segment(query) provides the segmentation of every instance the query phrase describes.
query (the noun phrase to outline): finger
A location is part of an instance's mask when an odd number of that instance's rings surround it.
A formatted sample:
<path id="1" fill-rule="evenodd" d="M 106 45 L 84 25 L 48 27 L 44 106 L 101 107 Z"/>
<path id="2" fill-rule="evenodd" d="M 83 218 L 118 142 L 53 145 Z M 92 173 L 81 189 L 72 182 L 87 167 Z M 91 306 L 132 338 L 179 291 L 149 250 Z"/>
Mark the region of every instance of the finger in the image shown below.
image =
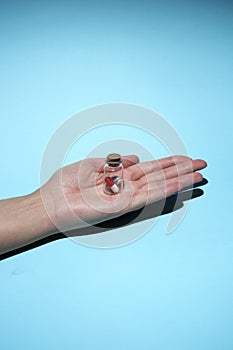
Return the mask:
<path id="1" fill-rule="evenodd" d="M 145 206 L 166 198 L 177 192 L 179 189 L 179 185 L 177 182 L 173 182 L 173 183 L 165 185 L 158 186 L 154 186 L 154 189 L 150 188 L 150 189 L 146 188 L 138 190 L 135 194 L 130 204 L 130 210 L 135 210 L 141 208 Z"/>
<path id="2" fill-rule="evenodd" d="M 137 191 L 131 203 L 131 210 L 138 209 L 146 205 L 148 205 L 160 200 L 164 199 L 170 196 L 188 186 L 190 186 L 197 182 L 200 182 L 203 178 L 200 173 L 193 173 L 181 176 L 176 178 L 170 179 L 162 183 L 155 182 L 150 184 L 149 188 L 145 186 Z"/>
<path id="3" fill-rule="evenodd" d="M 136 155 L 131 155 L 127 156 L 124 156 L 122 157 L 123 163 L 124 168 L 126 168 L 136 164 L 140 162 L 138 161 L 140 161 L 138 156 Z"/>
<path id="4" fill-rule="evenodd" d="M 177 177 L 176 179 L 172 178 L 167 180 L 165 184 L 169 185 L 175 182 L 179 184 L 179 191 L 180 191 L 187 187 L 190 187 L 196 183 L 200 182 L 203 180 L 203 176 L 202 174 L 198 172 L 194 172 L 194 173 L 187 174 Z"/>
<path id="5" fill-rule="evenodd" d="M 201 173 L 195 172 L 193 173 L 191 173 L 180 176 L 178 176 L 174 178 L 166 179 L 162 181 L 154 181 L 144 185 L 144 186 L 141 187 L 141 190 L 145 191 L 146 189 L 153 190 L 160 187 L 169 186 L 175 183 L 175 186 L 179 185 L 178 186 L 178 190 L 181 190 L 185 188 L 186 187 L 191 186 L 195 183 L 197 183 L 203 180 L 203 177 Z"/>
<path id="6" fill-rule="evenodd" d="M 138 163 L 139 163 L 139 157 L 136 155 L 125 155 L 127 156 L 122 156 L 122 159 L 124 168 L 127 168 Z M 96 158 L 96 163 L 97 161 L 99 165 L 99 169 L 98 172 L 103 172 L 105 160 L 105 158 Z"/>
<path id="7" fill-rule="evenodd" d="M 174 166 L 171 166 L 162 170 L 152 172 L 145 176 L 141 177 L 138 181 L 138 186 L 141 187 L 153 181 L 160 181 L 168 179 L 173 178 L 194 172 L 198 170 L 200 170 L 206 167 L 206 162 L 202 160 L 198 159 L 199 160 L 191 160 L 185 161 Z"/>
<path id="8" fill-rule="evenodd" d="M 206 165 L 206 163 L 204 161 L 200 160 L 189 160 L 187 161 L 186 161 L 177 165 L 167 168 L 157 173 L 156 176 L 159 177 L 167 179 L 182 175 L 197 171 L 203 169 Z"/>
<path id="9" fill-rule="evenodd" d="M 132 171 L 131 178 L 133 180 L 137 180 L 143 176 L 147 174 L 149 174 L 155 171 L 159 171 L 166 168 L 182 163 L 188 160 L 191 161 L 191 158 L 184 156 L 171 156 L 173 157 L 162 158 L 164 159 L 150 161 L 141 163 L 139 164 L 135 164 L 130 170 Z"/>

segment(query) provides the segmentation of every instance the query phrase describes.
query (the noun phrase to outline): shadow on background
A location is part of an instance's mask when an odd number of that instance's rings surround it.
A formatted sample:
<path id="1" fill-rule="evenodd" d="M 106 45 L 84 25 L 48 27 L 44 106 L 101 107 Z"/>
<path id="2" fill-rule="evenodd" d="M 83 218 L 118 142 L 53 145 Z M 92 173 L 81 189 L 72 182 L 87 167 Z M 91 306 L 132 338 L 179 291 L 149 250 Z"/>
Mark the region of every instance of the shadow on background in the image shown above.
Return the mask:
<path id="1" fill-rule="evenodd" d="M 143 208 L 125 214 L 119 217 L 109 220 L 100 223 L 95 225 L 84 228 L 68 231 L 64 234 L 60 232 L 48 237 L 41 239 L 37 241 L 11 251 L 0 255 L 0 261 L 35 248 L 54 241 L 65 238 L 70 237 L 87 235 L 100 233 L 106 231 L 110 230 L 124 226 L 130 225 L 141 221 L 146 220 L 162 215 L 168 214 L 175 211 L 179 209 L 183 206 L 185 201 L 193 199 L 201 196 L 205 193 L 201 188 L 196 188 L 207 184 L 208 182 L 205 178 L 202 181 L 194 185 L 191 189 L 189 188 L 184 189 L 184 190 L 173 195 L 164 200 L 158 201 Z"/>

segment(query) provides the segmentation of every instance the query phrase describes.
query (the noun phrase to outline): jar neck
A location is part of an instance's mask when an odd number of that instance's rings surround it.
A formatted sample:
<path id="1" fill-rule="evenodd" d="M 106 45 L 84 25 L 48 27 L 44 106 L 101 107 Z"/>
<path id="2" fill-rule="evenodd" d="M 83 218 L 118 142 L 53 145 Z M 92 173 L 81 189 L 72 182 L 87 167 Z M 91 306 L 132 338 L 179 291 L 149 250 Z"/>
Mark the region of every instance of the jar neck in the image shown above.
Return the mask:
<path id="1" fill-rule="evenodd" d="M 118 162 L 111 162 L 107 160 L 106 162 L 107 166 L 116 168 L 121 166 L 122 164 L 122 160 Z"/>

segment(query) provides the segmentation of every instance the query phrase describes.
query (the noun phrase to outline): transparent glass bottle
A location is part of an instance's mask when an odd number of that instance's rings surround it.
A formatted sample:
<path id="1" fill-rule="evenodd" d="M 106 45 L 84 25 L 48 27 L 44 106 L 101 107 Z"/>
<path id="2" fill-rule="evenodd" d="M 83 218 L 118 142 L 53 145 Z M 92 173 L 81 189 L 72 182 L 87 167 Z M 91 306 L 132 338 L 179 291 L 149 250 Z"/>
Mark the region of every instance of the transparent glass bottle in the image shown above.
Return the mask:
<path id="1" fill-rule="evenodd" d="M 116 153 L 112 153 L 107 156 L 104 167 L 104 174 L 103 185 L 104 189 L 103 189 L 106 194 L 114 195 L 115 194 L 122 192 L 124 186 L 123 173 L 123 163 L 120 155 Z"/>

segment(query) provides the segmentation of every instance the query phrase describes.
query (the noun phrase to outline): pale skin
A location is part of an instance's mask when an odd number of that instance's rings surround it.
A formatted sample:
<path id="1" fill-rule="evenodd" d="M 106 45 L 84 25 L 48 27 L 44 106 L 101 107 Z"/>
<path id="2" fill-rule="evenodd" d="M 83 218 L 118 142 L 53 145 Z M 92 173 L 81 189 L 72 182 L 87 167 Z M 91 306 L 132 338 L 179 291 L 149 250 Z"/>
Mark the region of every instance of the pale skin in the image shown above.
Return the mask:
<path id="1" fill-rule="evenodd" d="M 123 156 L 125 186 L 122 193 L 114 195 L 103 194 L 103 170 L 104 158 L 89 158 L 62 168 L 55 173 L 46 184 L 31 194 L 15 198 L 0 200 L 0 253 L 4 253 L 51 235 L 60 231 L 67 232 L 72 229 L 80 228 L 116 217 L 166 198 L 183 189 L 201 181 L 203 177 L 199 171 L 207 166 L 206 161 L 199 159 L 194 160 L 184 156 L 176 156 L 139 163 L 138 157 L 134 155 Z"/>

